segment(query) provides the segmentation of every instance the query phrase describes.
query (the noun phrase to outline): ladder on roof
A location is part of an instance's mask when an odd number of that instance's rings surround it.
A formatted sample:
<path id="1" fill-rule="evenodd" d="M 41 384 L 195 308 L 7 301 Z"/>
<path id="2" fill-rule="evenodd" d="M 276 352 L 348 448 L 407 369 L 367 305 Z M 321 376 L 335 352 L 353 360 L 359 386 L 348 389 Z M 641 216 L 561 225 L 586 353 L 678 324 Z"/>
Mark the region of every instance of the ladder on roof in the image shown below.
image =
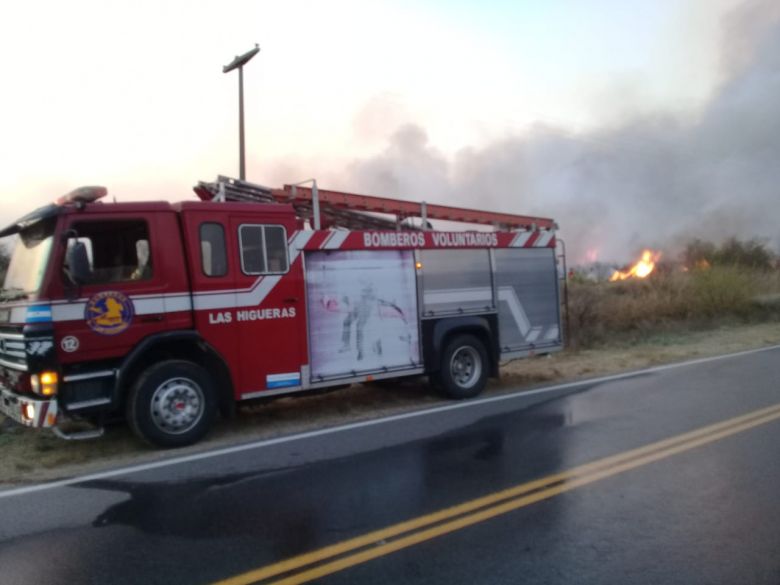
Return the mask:
<path id="1" fill-rule="evenodd" d="M 318 189 L 315 184 L 313 188 L 286 184 L 282 189 L 274 189 L 235 179 L 219 176 L 216 182 L 211 183 L 201 182 L 193 189 L 202 200 L 291 204 L 299 218 L 307 220 L 316 225 L 314 209 L 319 208 L 321 227 L 341 227 L 349 229 L 401 229 L 412 230 L 429 229 L 428 220 L 433 219 L 491 226 L 500 230 L 535 229 L 557 229 L 553 219 L 530 216 L 493 212 L 366 195 Z M 395 220 L 371 215 L 376 213 L 395 216 Z M 407 220 L 420 217 L 420 225 L 415 225 Z"/>
<path id="2" fill-rule="evenodd" d="M 228 177 L 219 176 L 214 183 L 200 182 L 193 188 L 201 200 L 212 201 L 246 202 L 275 204 L 284 203 L 292 205 L 298 218 L 309 221 L 312 226 L 316 225 L 314 218 L 314 204 L 311 198 L 297 197 L 295 186 L 289 186 L 289 195 L 283 190 L 278 190 Z M 392 230 L 400 229 L 398 223 L 393 220 L 355 211 L 340 208 L 329 203 L 319 204 L 320 227 L 339 227 L 355 230 L 365 229 Z M 402 224 L 401 229 L 419 229 L 421 228 Z"/>

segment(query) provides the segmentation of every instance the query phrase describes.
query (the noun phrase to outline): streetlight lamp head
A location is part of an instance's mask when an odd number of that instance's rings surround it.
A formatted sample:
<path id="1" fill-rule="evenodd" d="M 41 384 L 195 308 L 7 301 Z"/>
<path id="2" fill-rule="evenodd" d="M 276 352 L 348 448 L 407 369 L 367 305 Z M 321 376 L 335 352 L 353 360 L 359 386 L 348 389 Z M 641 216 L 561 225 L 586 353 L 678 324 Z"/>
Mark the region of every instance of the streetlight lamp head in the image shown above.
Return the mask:
<path id="1" fill-rule="evenodd" d="M 227 73 L 246 64 L 250 60 L 260 51 L 259 45 L 257 43 L 254 48 L 242 55 L 235 57 L 233 61 L 229 64 L 223 67 L 223 73 Z"/>

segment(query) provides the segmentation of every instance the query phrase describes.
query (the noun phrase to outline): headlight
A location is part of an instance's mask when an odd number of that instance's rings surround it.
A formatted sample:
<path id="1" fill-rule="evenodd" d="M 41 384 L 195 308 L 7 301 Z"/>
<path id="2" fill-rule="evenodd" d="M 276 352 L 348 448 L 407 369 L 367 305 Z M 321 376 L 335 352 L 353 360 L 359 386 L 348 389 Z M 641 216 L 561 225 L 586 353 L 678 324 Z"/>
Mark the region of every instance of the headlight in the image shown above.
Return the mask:
<path id="1" fill-rule="evenodd" d="M 49 397 L 57 395 L 58 389 L 58 375 L 56 372 L 48 371 L 40 374 L 33 374 L 30 378 L 31 387 L 33 392 L 40 395 Z"/>

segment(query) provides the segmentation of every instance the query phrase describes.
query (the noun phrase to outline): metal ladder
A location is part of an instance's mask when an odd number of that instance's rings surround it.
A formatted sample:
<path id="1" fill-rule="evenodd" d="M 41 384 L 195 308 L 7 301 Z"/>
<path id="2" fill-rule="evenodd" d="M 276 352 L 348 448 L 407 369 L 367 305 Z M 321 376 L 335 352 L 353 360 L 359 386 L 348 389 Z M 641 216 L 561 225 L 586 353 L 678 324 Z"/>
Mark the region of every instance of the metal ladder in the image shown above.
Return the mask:
<path id="1" fill-rule="evenodd" d="M 553 219 L 448 206 L 366 195 L 319 189 L 315 180 L 311 188 L 298 185 L 286 185 L 281 189 L 275 189 L 219 175 L 215 182 L 199 182 L 194 189 L 199 198 L 206 201 L 222 201 L 268 203 L 283 203 L 292 205 L 298 218 L 309 221 L 314 227 L 320 224 L 322 228 L 335 227 L 351 229 L 420 230 L 430 229 L 429 219 L 434 219 L 472 224 L 489 225 L 498 230 L 516 230 L 557 229 Z M 420 225 L 409 222 L 411 218 L 420 218 Z M 373 214 L 394 216 L 393 220 Z"/>

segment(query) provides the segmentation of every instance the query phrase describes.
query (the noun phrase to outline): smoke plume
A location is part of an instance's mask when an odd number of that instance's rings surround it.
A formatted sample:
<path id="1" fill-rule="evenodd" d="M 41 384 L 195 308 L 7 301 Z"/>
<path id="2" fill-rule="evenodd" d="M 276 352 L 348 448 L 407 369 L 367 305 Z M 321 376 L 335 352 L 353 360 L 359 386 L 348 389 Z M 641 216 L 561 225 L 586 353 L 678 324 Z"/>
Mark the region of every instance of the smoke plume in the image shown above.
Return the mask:
<path id="1" fill-rule="evenodd" d="M 696 237 L 718 241 L 730 236 L 766 238 L 775 250 L 780 243 L 780 6 L 775 2 L 750 2 L 723 20 L 723 81 L 702 110 L 686 119 L 662 112 L 626 118 L 610 127 L 575 135 L 560 127 L 541 125 L 524 134 L 511 136 L 480 148 L 465 149 L 453 157 L 446 157 L 430 145 L 424 128 L 410 123 L 393 131 L 383 153 L 351 163 L 346 182 L 356 190 L 450 204 L 554 217 L 558 222 L 574 263 L 593 259 L 627 261 L 642 247 L 654 246 L 674 254 L 684 242 Z"/>

